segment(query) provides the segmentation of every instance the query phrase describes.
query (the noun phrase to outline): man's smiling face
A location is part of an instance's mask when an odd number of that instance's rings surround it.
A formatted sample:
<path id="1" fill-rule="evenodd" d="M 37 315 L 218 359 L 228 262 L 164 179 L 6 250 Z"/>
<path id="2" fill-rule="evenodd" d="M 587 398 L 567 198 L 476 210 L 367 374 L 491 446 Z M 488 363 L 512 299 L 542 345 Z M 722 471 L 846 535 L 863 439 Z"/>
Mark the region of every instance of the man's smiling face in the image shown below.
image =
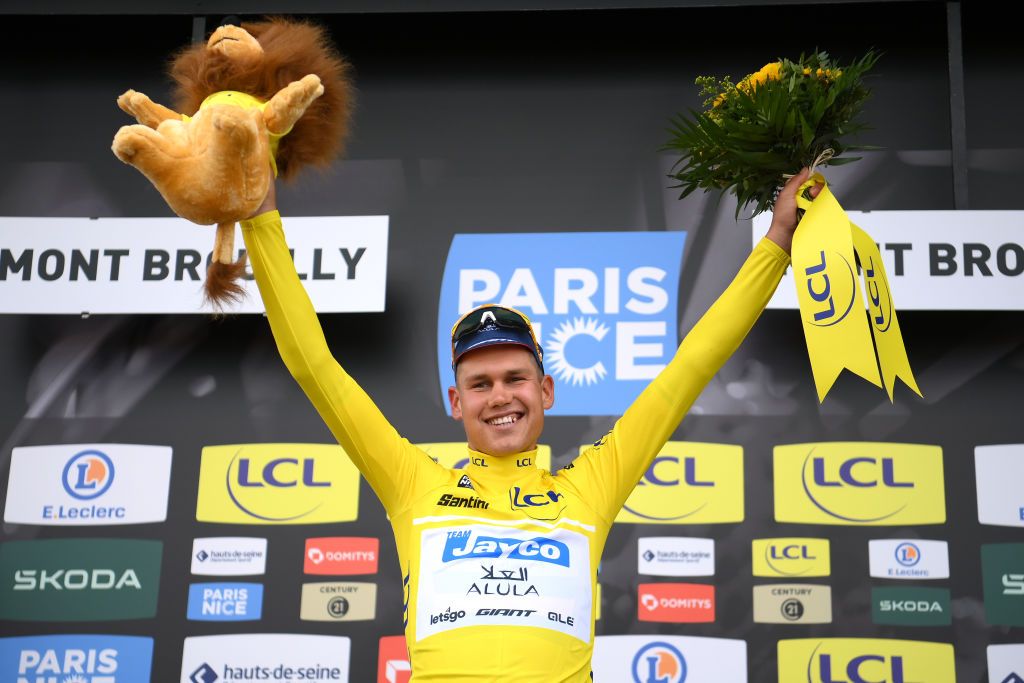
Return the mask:
<path id="1" fill-rule="evenodd" d="M 456 372 L 456 385 L 448 390 L 453 418 L 463 422 L 470 449 L 492 455 L 510 455 L 534 449 L 543 429 L 545 410 L 550 408 L 554 401 L 553 379 L 548 375 L 543 375 L 532 353 L 524 347 L 512 344 L 500 344 L 480 348 L 467 353 L 459 360 Z"/>

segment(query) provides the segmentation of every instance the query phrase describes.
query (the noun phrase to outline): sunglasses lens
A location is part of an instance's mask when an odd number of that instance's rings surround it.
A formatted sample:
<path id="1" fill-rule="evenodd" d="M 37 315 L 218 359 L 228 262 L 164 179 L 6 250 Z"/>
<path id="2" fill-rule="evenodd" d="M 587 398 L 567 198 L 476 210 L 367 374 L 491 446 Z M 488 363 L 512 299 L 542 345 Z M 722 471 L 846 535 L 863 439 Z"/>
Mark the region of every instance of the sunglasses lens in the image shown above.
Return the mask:
<path id="1" fill-rule="evenodd" d="M 474 332 L 490 323 L 505 327 L 529 330 L 529 326 L 526 320 L 520 315 L 507 309 L 499 308 L 488 308 L 480 310 L 473 311 L 456 324 L 452 337 L 453 342 L 457 342 L 470 333 Z"/>

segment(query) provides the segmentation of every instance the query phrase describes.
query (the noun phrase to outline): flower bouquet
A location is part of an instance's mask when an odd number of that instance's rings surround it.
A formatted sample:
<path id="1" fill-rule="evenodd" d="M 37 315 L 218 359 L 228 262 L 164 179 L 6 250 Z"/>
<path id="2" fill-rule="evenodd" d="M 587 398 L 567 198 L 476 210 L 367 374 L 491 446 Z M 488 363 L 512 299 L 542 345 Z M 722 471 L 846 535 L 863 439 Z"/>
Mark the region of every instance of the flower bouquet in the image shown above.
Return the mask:
<path id="1" fill-rule="evenodd" d="M 800 227 L 793 237 L 792 263 L 802 321 L 819 400 L 823 399 L 844 368 L 887 390 L 891 400 L 896 376 L 920 394 L 910 369 L 877 245 L 869 235 L 851 223 L 816 167 L 849 163 L 860 158 L 843 154 L 875 148 L 849 144 L 848 138 L 866 128 L 857 118 L 870 94 L 863 78 L 875 65 L 880 55 L 872 50 L 849 64 L 839 65 L 824 51 L 772 62 L 734 84 L 729 77 L 698 76 L 705 108 L 672 118 L 670 140 L 663 149 L 681 154 L 670 175 L 682 191 L 680 199 L 699 189 L 737 195 L 736 218 L 746 206 L 753 204 L 753 215 L 772 209 L 781 188 L 794 171 L 809 166 L 813 174 L 798 193 Z M 868 316 L 850 313 L 864 308 L 857 272 L 863 273 Z M 815 182 L 824 186 L 813 201 L 808 191 Z"/>

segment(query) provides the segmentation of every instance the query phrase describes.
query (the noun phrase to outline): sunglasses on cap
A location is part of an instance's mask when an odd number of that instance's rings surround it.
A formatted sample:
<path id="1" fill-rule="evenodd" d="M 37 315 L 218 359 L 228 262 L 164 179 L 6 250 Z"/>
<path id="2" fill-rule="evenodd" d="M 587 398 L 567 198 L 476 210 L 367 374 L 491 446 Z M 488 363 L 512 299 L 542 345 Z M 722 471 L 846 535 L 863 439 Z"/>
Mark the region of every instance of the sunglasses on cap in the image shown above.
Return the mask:
<path id="1" fill-rule="evenodd" d="M 493 304 L 485 304 L 471 310 L 460 317 L 452 327 L 451 336 L 453 367 L 463 353 L 478 346 L 499 343 L 518 343 L 526 345 L 526 338 L 530 341 L 531 348 L 539 364 L 543 368 L 543 352 L 528 317 L 517 309 Z M 495 327 L 511 331 L 513 336 L 519 336 L 519 340 L 511 338 L 504 340 L 494 339 L 484 340 L 477 344 L 472 344 L 460 349 L 464 342 L 470 342 L 472 337 L 478 333 Z"/>

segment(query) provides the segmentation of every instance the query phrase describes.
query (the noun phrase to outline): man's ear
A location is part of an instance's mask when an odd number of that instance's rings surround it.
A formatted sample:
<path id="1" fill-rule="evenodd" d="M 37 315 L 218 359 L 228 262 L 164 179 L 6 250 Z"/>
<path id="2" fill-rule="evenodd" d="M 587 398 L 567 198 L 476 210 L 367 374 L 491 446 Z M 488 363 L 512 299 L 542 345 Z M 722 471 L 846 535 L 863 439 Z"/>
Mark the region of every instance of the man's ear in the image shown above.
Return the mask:
<path id="1" fill-rule="evenodd" d="M 554 384 L 552 376 L 545 374 L 541 381 L 543 408 L 546 410 L 551 408 L 554 403 Z"/>
<path id="2" fill-rule="evenodd" d="M 462 420 L 461 400 L 458 391 L 453 385 L 448 388 L 448 396 L 450 404 L 452 417 L 458 421 Z"/>

